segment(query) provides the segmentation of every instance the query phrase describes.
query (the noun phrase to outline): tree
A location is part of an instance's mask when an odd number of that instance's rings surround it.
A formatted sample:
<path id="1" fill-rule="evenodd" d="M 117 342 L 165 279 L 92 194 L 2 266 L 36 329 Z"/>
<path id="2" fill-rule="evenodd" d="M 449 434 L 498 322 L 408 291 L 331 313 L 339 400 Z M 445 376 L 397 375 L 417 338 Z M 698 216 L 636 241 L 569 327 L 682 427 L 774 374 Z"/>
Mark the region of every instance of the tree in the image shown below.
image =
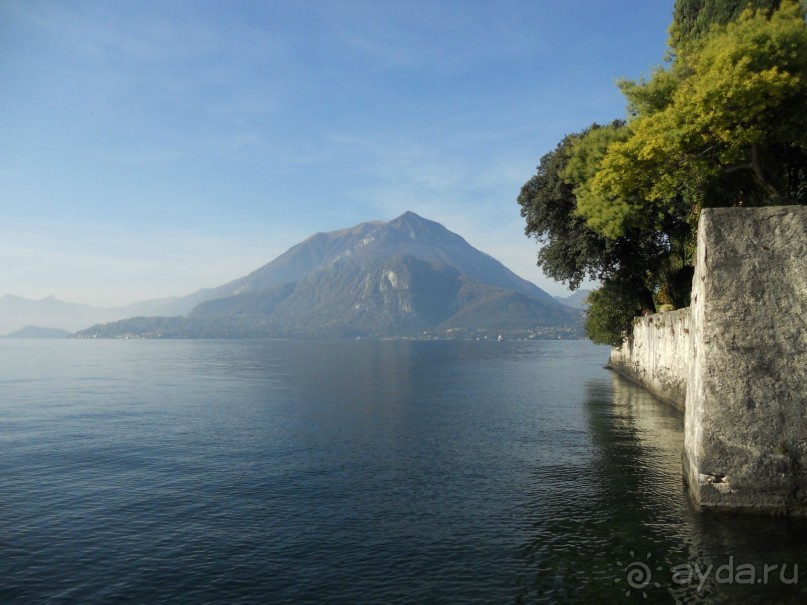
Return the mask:
<path id="1" fill-rule="evenodd" d="M 653 300 L 679 307 L 688 305 L 697 221 L 701 207 L 710 206 L 807 203 L 807 29 L 804 12 L 795 0 L 677 0 L 667 67 L 656 70 L 648 79 L 619 82 L 628 103 L 628 119 L 565 137 L 555 150 L 543 156 L 536 175 L 524 185 L 518 200 L 527 223 L 525 232 L 543 244 L 537 260 L 548 276 L 568 282 L 574 290 L 585 276 L 603 280 L 603 287 L 591 297 L 586 332 L 597 342 L 621 341 L 633 315 L 653 306 Z"/>
<path id="2" fill-rule="evenodd" d="M 655 308 L 653 295 L 662 285 L 674 300 L 681 300 L 687 293 L 679 294 L 679 287 L 670 279 L 678 267 L 674 258 L 681 255 L 669 233 L 678 233 L 671 222 L 663 229 L 649 234 L 646 230 L 629 230 L 617 238 L 610 238 L 590 228 L 578 213 L 574 183 L 590 176 L 611 141 L 619 139 L 625 127 L 625 122 L 617 121 L 607 126 L 593 125 L 581 133 L 566 136 L 555 149 L 542 157 L 536 173 L 522 188 L 518 199 L 522 215 L 526 220 L 525 234 L 534 237 L 542 246 L 538 253 L 538 264 L 549 277 L 566 282 L 574 290 L 586 278 L 613 281 L 612 291 L 618 287 L 630 290 L 639 310 Z"/>
<path id="3" fill-rule="evenodd" d="M 590 293 L 587 298 L 588 309 L 584 325 L 585 331 L 590 340 L 598 344 L 605 344 L 618 347 L 631 332 L 633 317 L 639 314 L 642 309 L 631 289 L 617 282 L 605 281 L 600 288 Z"/>
<path id="4" fill-rule="evenodd" d="M 659 70 L 647 81 L 621 83 L 633 115 L 627 126 L 630 135 L 609 145 L 592 177 L 577 186 L 578 211 L 592 229 L 614 238 L 631 228 L 655 228 L 660 220 L 682 212 L 682 201 L 697 207 L 722 205 L 801 204 L 807 203 L 807 31 L 802 10 L 794 0 L 784 0 L 779 10 L 769 14 L 762 11 L 744 11 L 737 21 L 713 29 L 685 47 L 668 70 Z"/>
<path id="5" fill-rule="evenodd" d="M 674 49 L 683 45 L 688 41 L 696 39 L 708 33 L 713 25 L 725 25 L 739 17 L 743 10 L 750 8 L 772 11 L 779 7 L 781 0 L 677 0 L 674 7 L 669 44 Z"/>
<path id="6" fill-rule="evenodd" d="M 542 157 L 536 173 L 522 188 L 517 200 L 521 207 L 521 216 L 526 219 L 525 235 L 534 237 L 542 245 L 538 253 L 538 264 L 547 276 L 557 280 L 568 282 L 570 289 L 576 289 L 584 278 L 601 279 L 608 275 L 615 263 L 614 244 L 602 235 L 587 227 L 584 219 L 575 214 L 576 202 L 572 184 L 562 176 L 567 171 L 571 148 L 586 132 L 601 130 L 601 126 L 594 124 L 580 135 L 570 135 L 564 138 L 555 149 Z M 612 128 L 620 127 L 623 123 L 613 123 Z"/>

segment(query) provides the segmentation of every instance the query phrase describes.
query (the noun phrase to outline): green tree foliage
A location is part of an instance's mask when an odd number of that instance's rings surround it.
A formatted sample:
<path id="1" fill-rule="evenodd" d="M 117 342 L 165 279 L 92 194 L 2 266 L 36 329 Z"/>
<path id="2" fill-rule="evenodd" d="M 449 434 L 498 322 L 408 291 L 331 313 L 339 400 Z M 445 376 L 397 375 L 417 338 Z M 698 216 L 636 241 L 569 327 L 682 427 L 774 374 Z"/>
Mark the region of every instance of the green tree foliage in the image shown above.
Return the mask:
<path id="1" fill-rule="evenodd" d="M 622 284 L 606 280 L 600 288 L 590 293 L 587 298 L 588 310 L 584 325 L 584 329 L 589 339 L 596 343 L 614 346 L 619 346 L 632 330 L 633 317 L 641 313 L 642 307 L 633 291 Z"/>
<path id="2" fill-rule="evenodd" d="M 645 79 L 619 82 L 627 101 L 628 120 L 565 137 L 557 149 L 543 157 L 536 175 L 524 187 L 519 198 L 528 233 L 544 244 L 537 260 L 547 274 L 575 288 L 585 276 L 602 279 L 608 287 L 592 298 L 592 333 L 625 325 L 605 318 L 652 308 L 651 294 L 657 301 L 685 307 L 689 300 L 696 225 L 701 208 L 714 205 L 807 204 L 807 29 L 803 8 L 795 1 L 677 0 L 670 62 Z"/>
<path id="3" fill-rule="evenodd" d="M 525 234 L 534 237 L 542 245 L 538 253 L 538 264 L 549 277 L 568 283 L 571 289 L 576 289 L 584 278 L 607 279 L 620 276 L 620 283 L 629 285 L 643 308 L 653 309 L 653 294 L 658 286 L 658 277 L 666 275 L 658 268 L 671 266 L 671 239 L 661 231 L 650 234 L 638 230 L 630 231 L 617 238 L 610 238 L 590 228 L 583 217 L 576 214 L 577 202 L 574 190 L 573 180 L 588 177 L 608 144 L 624 127 L 624 122 L 617 121 L 607 126 L 593 125 L 582 133 L 566 136 L 555 149 L 542 157 L 536 173 L 522 188 L 517 202 L 521 205 L 521 214 L 526 220 Z M 582 152 L 582 141 L 597 142 Z"/>
<path id="4" fill-rule="evenodd" d="M 670 45 L 674 48 L 678 47 L 690 40 L 696 39 L 709 32 L 710 28 L 715 25 L 724 25 L 737 19 L 743 11 L 748 8 L 772 11 L 779 7 L 781 0 L 677 0 L 674 7 L 673 20 L 670 30 Z"/>
<path id="5" fill-rule="evenodd" d="M 517 202 L 521 205 L 521 214 L 526 220 L 525 234 L 534 237 L 542 245 L 538 253 L 538 264 L 546 274 L 554 279 L 568 282 L 571 289 L 576 289 L 585 277 L 596 279 L 605 277 L 613 267 L 613 243 L 602 235 L 587 227 L 584 219 L 575 214 L 576 200 L 572 186 L 562 175 L 568 168 L 571 147 L 580 139 L 580 135 L 571 135 L 564 138 L 555 149 L 541 158 L 536 174 L 522 188 Z M 593 125 L 590 130 L 600 129 L 599 125 Z"/>
<path id="6" fill-rule="evenodd" d="M 628 135 L 609 145 L 592 177 L 577 184 L 578 211 L 592 229 L 615 238 L 631 227 L 654 229 L 670 215 L 680 215 L 686 204 L 697 206 L 807 203 L 807 32 L 802 11 L 796 2 L 786 0 L 772 16 L 760 11 L 744 11 L 736 22 L 713 29 L 679 55 L 668 70 L 659 70 L 647 81 L 620 83 L 634 117 L 627 123 Z"/>

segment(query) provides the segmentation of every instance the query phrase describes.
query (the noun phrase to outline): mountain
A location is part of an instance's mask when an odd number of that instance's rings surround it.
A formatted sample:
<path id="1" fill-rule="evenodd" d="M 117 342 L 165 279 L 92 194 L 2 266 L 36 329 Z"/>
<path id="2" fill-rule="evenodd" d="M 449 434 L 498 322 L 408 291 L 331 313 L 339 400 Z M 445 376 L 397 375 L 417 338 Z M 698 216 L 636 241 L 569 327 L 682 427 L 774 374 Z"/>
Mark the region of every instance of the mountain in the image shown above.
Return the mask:
<path id="1" fill-rule="evenodd" d="M 0 296 L 0 333 L 10 332 L 28 326 L 57 326 L 68 331 L 76 331 L 98 323 L 109 322 L 138 315 L 181 315 L 190 312 L 198 302 L 205 299 L 202 294 L 197 301 L 193 299 L 194 295 L 178 298 L 169 298 L 144 301 L 121 307 L 109 308 L 94 307 L 86 304 L 65 302 L 52 296 L 37 300 L 11 295 Z"/>
<path id="2" fill-rule="evenodd" d="M 11 332 L 30 325 L 58 326 L 68 330 L 78 330 L 99 321 L 109 321 L 114 318 L 99 312 L 97 308 L 77 303 L 67 303 L 52 296 L 39 300 L 33 300 L 11 295 L 0 296 L 0 333 Z"/>
<path id="3" fill-rule="evenodd" d="M 585 289 L 581 289 L 574 291 L 571 295 L 564 297 L 554 297 L 556 300 L 569 307 L 577 309 L 583 309 L 587 307 L 585 300 L 591 290 Z"/>
<path id="4" fill-rule="evenodd" d="M 425 261 L 454 267 L 462 273 L 486 284 L 520 292 L 551 303 L 553 298 L 535 285 L 517 276 L 492 257 L 474 248 L 461 237 L 438 223 L 421 217 L 412 212 L 407 212 L 390 222 L 372 221 L 363 223 L 351 228 L 325 233 L 317 233 L 250 274 L 218 287 L 199 291 L 193 294 L 197 302 L 216 299 L 248 292 L 260 291 L 291 282 L 295 282 L 328 265 L 348 258 L 366 268 L 380 258 L 396 256 L 410 256 Z"/>
<path id="5" fill-rule="evenodd" d="M 560 304 L 535 285 L 515 275 L 495 259 L 471 246 L 461 237 L 437 223 L 408 212 L 389 222 L 372 221 L 347 229 L 312 236 L 252 273 L 219 287 L 202 290 L 191 296 L 200 301 L 187 317 L 157 319 L 140 317 L 82 331 L 80 337 L 148 336 L 153 337 L 299 337 L 486 336 L 499 331 L 522 335 L 579 335 L 580 314 Z"/>
<path id="6" fill-rule="evenodd" d="M 37 339 L 56 339 L 67 338 L 72 334 L 69 331 L 55 328 L 47 328 L 30 325 L 0 337 L 1 338 Z"/>

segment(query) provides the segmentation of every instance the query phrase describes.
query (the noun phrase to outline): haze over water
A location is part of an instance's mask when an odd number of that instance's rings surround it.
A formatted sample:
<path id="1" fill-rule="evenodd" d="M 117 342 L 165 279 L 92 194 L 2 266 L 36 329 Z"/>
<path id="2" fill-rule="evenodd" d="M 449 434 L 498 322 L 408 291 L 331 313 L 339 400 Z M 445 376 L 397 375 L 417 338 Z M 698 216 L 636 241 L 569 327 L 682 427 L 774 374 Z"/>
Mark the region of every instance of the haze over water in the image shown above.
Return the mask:
<path id="1" fill-rule="evenodd" d="M 683 420 L 678 413 L 602 368 L 608 349 L 585 342 L 229 341 L 0 341 L 0 603 L 142 602 L 337 603 L 423 603 L 642 602 L 668 603 L 803 602 L 807 596 L 806 562 L 807 529 L 802 521 L 749 517 L 699 516 L 690 507 L 679 476 Z M 672 568 L 685 564 L 714 567 L 702 582 L 675 583 Z M 751 584 L 738 583 L 737 566 L 758 570 Z M 788 566 L 761 581 L 764 564 Z M 629 574 L 646 564 L 647 583 Z M 731 562 L 733 572 L 718 576 L 715 568 Z"/>

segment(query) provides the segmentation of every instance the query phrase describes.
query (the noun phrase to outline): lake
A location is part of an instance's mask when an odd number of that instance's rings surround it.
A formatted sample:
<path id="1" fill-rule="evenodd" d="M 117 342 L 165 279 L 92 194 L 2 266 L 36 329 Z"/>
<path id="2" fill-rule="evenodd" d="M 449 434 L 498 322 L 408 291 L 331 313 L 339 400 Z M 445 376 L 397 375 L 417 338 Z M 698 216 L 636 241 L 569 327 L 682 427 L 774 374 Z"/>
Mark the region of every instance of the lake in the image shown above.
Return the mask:
<path id="1" fill-rule="evenodd" d="M 578 341 L 493 342 L 329 341 L 46 341 L 0 340 L 0 603 L 616 603 L 802 603 L 807 601 L 807 523 L 780 518 L 701 515 L 692 510 L 681 480 L 682 415 L 602 367 L 609 349 Z"/>

